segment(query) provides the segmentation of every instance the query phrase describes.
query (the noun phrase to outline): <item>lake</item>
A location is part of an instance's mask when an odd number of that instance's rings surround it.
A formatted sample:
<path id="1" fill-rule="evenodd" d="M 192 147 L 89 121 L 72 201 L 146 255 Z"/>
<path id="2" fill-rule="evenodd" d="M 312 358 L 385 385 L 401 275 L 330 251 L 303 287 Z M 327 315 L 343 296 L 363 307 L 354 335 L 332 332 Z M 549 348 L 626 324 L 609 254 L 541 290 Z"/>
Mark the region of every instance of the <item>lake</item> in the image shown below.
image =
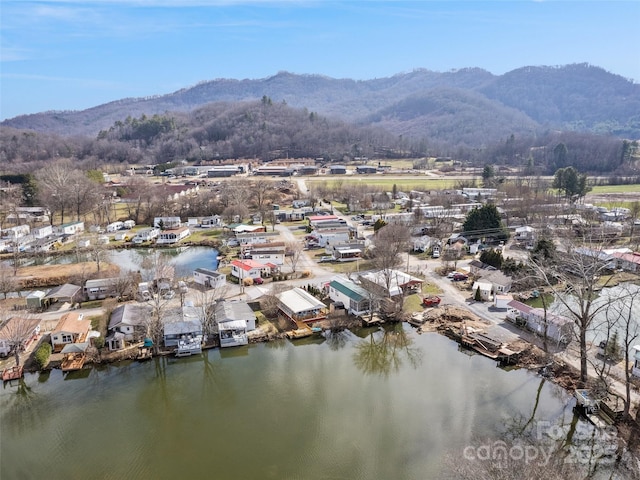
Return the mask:
<path id="1" fill-rule="evenodd" d="M 458 460 L 464 447 L 484 438 L 506 438 L 514 428 L 533 429 L 539 421 L 564 426 L 577 423 L 572 411 L 573 399 L 566 391 L 524 370 L 504 371 L 488 358 L 461 353 L 456 343 L 436 334 L 418 335 L 402 324 L 389 330 L 371 329 L 306 339 L 295 343 L 284 341 L 223 350 L 208 350 L 200 356 L 184 358 L 156 358 L 145 363 L 131 362 L 107 365 L 63 375 L 61 371 L 27 375 L 22 385 L 6 385 L 0 394 L 1 456 L 0 479 L 60 478 L 141 479 L 198 478 L 243 479 L 439 479 L 442 459 L 453 453 Z"/>

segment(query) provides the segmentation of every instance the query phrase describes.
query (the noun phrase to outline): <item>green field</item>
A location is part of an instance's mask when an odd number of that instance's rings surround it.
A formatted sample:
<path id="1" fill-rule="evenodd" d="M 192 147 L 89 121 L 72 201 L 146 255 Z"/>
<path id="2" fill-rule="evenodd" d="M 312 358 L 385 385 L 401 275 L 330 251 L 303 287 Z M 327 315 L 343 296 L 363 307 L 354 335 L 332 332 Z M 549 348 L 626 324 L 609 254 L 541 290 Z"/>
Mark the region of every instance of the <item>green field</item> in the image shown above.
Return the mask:
<path id="1" fill-rule="evenodd" d="M 353 184 L 363 184 L 374 187 L 380 187 L 390 191 L 395 183 L 398 190 L 404 191 L 417 190 L 438 190 L 454 188 L 459 181 L 458 179 L 436 178 L 425 176 L 422 178 L 417 178 L 413 176 L 405 178 L 386 178 L 383 176 L 362 176 L 341 177 L 337 179 L 325 180 L 318 180 L 310 179 L 306 182 L 309 187 L 325 184 L 328 188 Z"/>
<path id="2" fill-rule="evenodd" d="M 593 186 L 590 193 L 595 194 L 620 193 L 637 193 L 640 197 L 640 185 L 636 184 L 631 184 L 629 185 L 611 185 L 597 186 Z"/>

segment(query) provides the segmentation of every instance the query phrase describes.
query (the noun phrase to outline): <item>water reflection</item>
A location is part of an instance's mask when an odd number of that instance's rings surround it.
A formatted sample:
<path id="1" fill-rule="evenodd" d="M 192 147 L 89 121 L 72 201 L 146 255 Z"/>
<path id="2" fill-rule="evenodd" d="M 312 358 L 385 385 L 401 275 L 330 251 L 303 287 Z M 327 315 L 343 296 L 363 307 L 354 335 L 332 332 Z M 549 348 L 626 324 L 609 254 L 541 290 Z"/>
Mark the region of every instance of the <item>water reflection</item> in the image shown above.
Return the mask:
<path id="1" fill-rule="evenodd" d="M 357 344 L 353 355 L 354 363 L 364 374 L 376 374 L 385 377 L 394 372 L 398 372 L 405 361 L 415 369 L 422 363 L 422 350 L 418 347 L 413 346 L 413 339 L 409 336 L 401 323 L 386 326 L 376 331 L 370 332 L 367 338 Z"/>

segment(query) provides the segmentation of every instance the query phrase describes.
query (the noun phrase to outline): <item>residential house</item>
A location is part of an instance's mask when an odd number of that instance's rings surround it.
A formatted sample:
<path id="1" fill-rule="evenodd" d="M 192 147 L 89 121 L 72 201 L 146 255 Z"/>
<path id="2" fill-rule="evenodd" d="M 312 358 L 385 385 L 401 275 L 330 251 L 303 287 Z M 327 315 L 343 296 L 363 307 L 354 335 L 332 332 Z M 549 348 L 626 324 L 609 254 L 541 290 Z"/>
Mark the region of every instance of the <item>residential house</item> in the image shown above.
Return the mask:
<path id="1" fill-rule="evenodd" d="M 138 244 L 145 242 L 151 241 L 157 238 L 160 233 L 160 228 L 147 228 L 149 229 L 144 229 L 137 232 L 135 236 L 132 240 L 133 243 Z"/>
<path id="2" fill-rule="evenodd" d="M 515 323 L 524 325 L 530 330 L 539 335 L 544 335 L 546 323 L 547 338 L 560 343 L 566 343 L 570 341 L 574 328 L 574 324 L 569 318 L 547 311 L 541 308 L 535 308 L 518 301 L 514 300 L 508 303 L 507 318 Z"/>
<path id="3" fill-rule="evenodd" d="M 519 242 L 517 243 L 532 244 L 536 239 L 536 232 L 534 228 L 529 226 L 522 226 L 515 229 L 514 241 Z"/>
<path id="4" fill-rule="evenodd" d="M 215 320 L 219 336 L 221 347 L 239 346 L 248 344 L 247 332 L 255 330 L 256 326 L 256 315 L 246 302 L 242 301 L 236 301 L 232 302 L 224 301 L 219 301 L 215 308 Z"/>
<path id="5" fill-rule="evenodd" d="M 240 246 L 244 246 L 272 242 L 275 238 L 279 237 L 279 232 L 272 232 L 256 231 L 258 232 L 237 233 L 236 238 Z"/>
<path id="6" fill-rule="evenodd" d="M 85 228 L 84 222 L 80 221 L 75 221 L 77 222 L 72 222 L 63 224 L 57 227 L 57 232 L 64 235 L 74 235 L 79 233 L 84 232 Z"/>
<path id="7" fill-rule="evenodd" d="M 23 224 L 24 225 L 19 225 L 7 228 L 2 230 L 2 237 L 9 240 L 14 241 L 20 238 L 27 237 L 25 236 L 29 235 L 31 230 L 29 225 Z"/>
<path id="8" fill-rule="evenodd" d="M 63 315 L 58 322 L 56 326 L 51 333 L 50 337 L 54 352 L 59 352 L 63 349 L 65 345 L 73 343 L 80 343 L 87 340 L 91 329 L 91 320 L 83 318 L 83 314 L 75 312 L 70 312 Z"/>
<path id="9" fill-rule="evenodd" d="M 485 281 L 481 279 L 474 282 L 472 288 L 473 298 L 477 300 L 486 301 L 490 301 L 493 289 L 493 285 L 490 281 Z M 477 298 L 476 293 L 479 289 L 480 295 L 480 299 Z"/>
<path id="10" fill-rule="evenodd" d="M 23 352 L 32 342 L 36 340 L 40 332 L 40 318 L 30 318 L 12 317 L 7 320 L 0 330 L 0 356 L 7 356 L 13 353 L 13 349 L 17 346 L 16 343 L 20 342 L 18 348 Z"/>
<path id="11" fill-rule="evenodd" d="M 163 229 L 172 229 L 181 227 L 182 223 L 180 217 L 155 217 L 153 225 L 154 228 Z"/>
<path id="12" fill-rule="evenodd" d="M 343 165 L 331 165 L 329 169 L 329 174 L 333 175 L 340 174 L 346 174 L 347 170 L 345 166 Z"/>
<path id="13" fill-rule="evenodd" d="M 164 325 L 163 339 L 165 347 L 180 347 L 181 341 L 183 345 L 188 345 L 194 342 L 202 342 L 203 337 L 201 312 L 198 308 L 185 306 L 185 307 L 174 309 L 166 312 L 166 319 Z"/>
<path id="14" fill-rule="evenodd" d="M 186 238 L 190 235 L 190 231 L 188 227 L 182 227 L 174 229 L 168 230 L 163 230 L 160 232 L 156 241 L 157 244 L 172 244 L 177 243 Z"/>
<path id="15" fill-rule="evenodd" d="M 111 223 L 107 225 L 106 230 L 107 233 L 113 233 L 118 231 L 124 229 L 124 222 L 120 221 L 116 221 Z"/>
<path id="16" fill-rule="evenodd" d="M 490 282 L 492 286 L 492 292 L 495 294 L 505 294 L 509 292 L 512 285 L 512 279 L 498 270 L 494 270 L 492 271 L 486 271 L 483 273 L 481 273 L 481 280 L 485 282 Z"/>
<path id="17" fill-rule="evenodd" d="M 43 225 L 45 226 L 35 227 L 31 230 L 31 235 L 36 239 L 43 239 L 47 237 L 52 236 L 54 232 L 52 226 L 50 225 Z"/>
<path id="18" fill-rule="evenodd" d="M 496 268 L 479 260 L 472 260 L 469 264 L 469 270 L 471 274 L 475 276 L 480 276 L 488 272 L 497 270 Z"/>
<path id="19" fill-rule="evenodd" d="M 371 294 L 361 286 L 341 276 L 336 276 L 329 282 L 329 297 L 336 307 L 342 306 L 346 309 L 348 313 L 355 315 L 363 315 L 369 313 L 371 302 Z"/>
<path id="20" fill-rule="evenodd" d="M 351 230 L 347 227 L 338 227 L 340 228 L 315 230 L 310 234 L 305 237 L 308 246 L 315 245 L 325 248 L 328 245 L 339 244 L 347 242 L 351 239 Z"/>
<path id="21" fill-rule="evenodd" d="M 334 246 L 332 255 L 336 261 L 341 262 L 357 261 L 361 256 L 364 248 L 352 248 L 347 245 L 340 245 L 338 246 Z"/>
<path id="22" fill-rule="evenodd" d="M 232 270 L 231 271 L 231 275 L 241 280 L 248 278 L 255 279 L 270 276 L 272 269 L 278 267 L 275 265 L 264 264 L 250 259 L 245 259 L 243 260 L 233 260 L 231 263 Z"/>
<path id="23" fill-rule="evenodd" d="M 398 270 L 390 269 L 385 271 L 381 270 L 360 275 L 360 279 L 364 288 L 369 291 L 373 291 L 382 296 L 392 297 L 406 293 L 410 293 L 421 290 L 423 280 Z"/>
<path id="24" fill-rule="evenodd" d="M 116 296 L 117 285 L 121 280 L 117 277 L 110 278 L 87 280 L 84 287 L 84 295 L 87 300 L 94 300 L 103 299 Z"/>
<path id="25" fill-rule="evenodd" d="M 151 308 L 145 305 L 127 304 L 122 304 L 115 308 L 111 314 L 107 329 L 108 333 L 105 342 L 110 350 L 118 350 L 124 348 L 128 342 L 138 341 L 145 336 L 147 321 L 151 315 Z"/>
<path id="26" fill-rule="evenodd" d="M 236 235 L 240 234 L 251 233 L 255 233 L 266 232 L 266 227 L 263 225 L 252 225 L 240 224 L 233 227 L 232 230 Z"/>
<path id="27" fill-rule="evenodd" d="M 616 265 L 618 268 L 628 272 L 636 273 L 640 273 L 640 253 L 636 252 L 627 253 L 615 252 L 613 255 L 614 259 L 615 257 Z"/>
<path id="28" fill-rule="evenodd" d="M 281 293 L 277 296 L 279 313 L 294 322 L 301 322 L 310 323 L 323 320 L 327 318 L 327 310 L 325 304 L 304 290 L 297 287 Z"/>
<path id="29" fill-rule="evenodd" d="M 284 264 L 286 250 L 284 242 L 269 242 L 267 243 L 262 243 L 245 246 L 243 253 L 245 257 L 263 263 L 271 263 L 280 266 Z"/>
<path id="30" fill-rule="evenodd" d="M 195 282 L 207 288 L 218 288 L 223 287 L 226 283 L 226 275 L 219 272 L 204 268 L 196 268 L 193 274 Z"/>
<path id="31" fill-rule="evenodd" d="M 53 303 L 60 302 L 72 304 L 82 301 L 83 297 L 83 291 L 82 287 L 72 284 L 63 284 L 48 291 L 46 295 L 43 298 L 41 302 L 47 305 Z"/>

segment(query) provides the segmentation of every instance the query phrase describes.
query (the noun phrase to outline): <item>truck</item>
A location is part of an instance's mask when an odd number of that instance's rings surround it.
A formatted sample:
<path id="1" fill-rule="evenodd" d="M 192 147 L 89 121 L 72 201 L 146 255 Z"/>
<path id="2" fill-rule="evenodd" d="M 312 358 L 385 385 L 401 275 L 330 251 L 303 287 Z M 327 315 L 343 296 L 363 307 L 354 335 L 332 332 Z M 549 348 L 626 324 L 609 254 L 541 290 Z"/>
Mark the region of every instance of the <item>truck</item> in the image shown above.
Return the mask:
<path id="1" fill-rule="evenodd" d="M 441 301 L 441 298 L 437 296 L 432 296 L 428 297 L 425 297 L 422 302 L 423 307 L 435 307 L 439 305 Z"/>

